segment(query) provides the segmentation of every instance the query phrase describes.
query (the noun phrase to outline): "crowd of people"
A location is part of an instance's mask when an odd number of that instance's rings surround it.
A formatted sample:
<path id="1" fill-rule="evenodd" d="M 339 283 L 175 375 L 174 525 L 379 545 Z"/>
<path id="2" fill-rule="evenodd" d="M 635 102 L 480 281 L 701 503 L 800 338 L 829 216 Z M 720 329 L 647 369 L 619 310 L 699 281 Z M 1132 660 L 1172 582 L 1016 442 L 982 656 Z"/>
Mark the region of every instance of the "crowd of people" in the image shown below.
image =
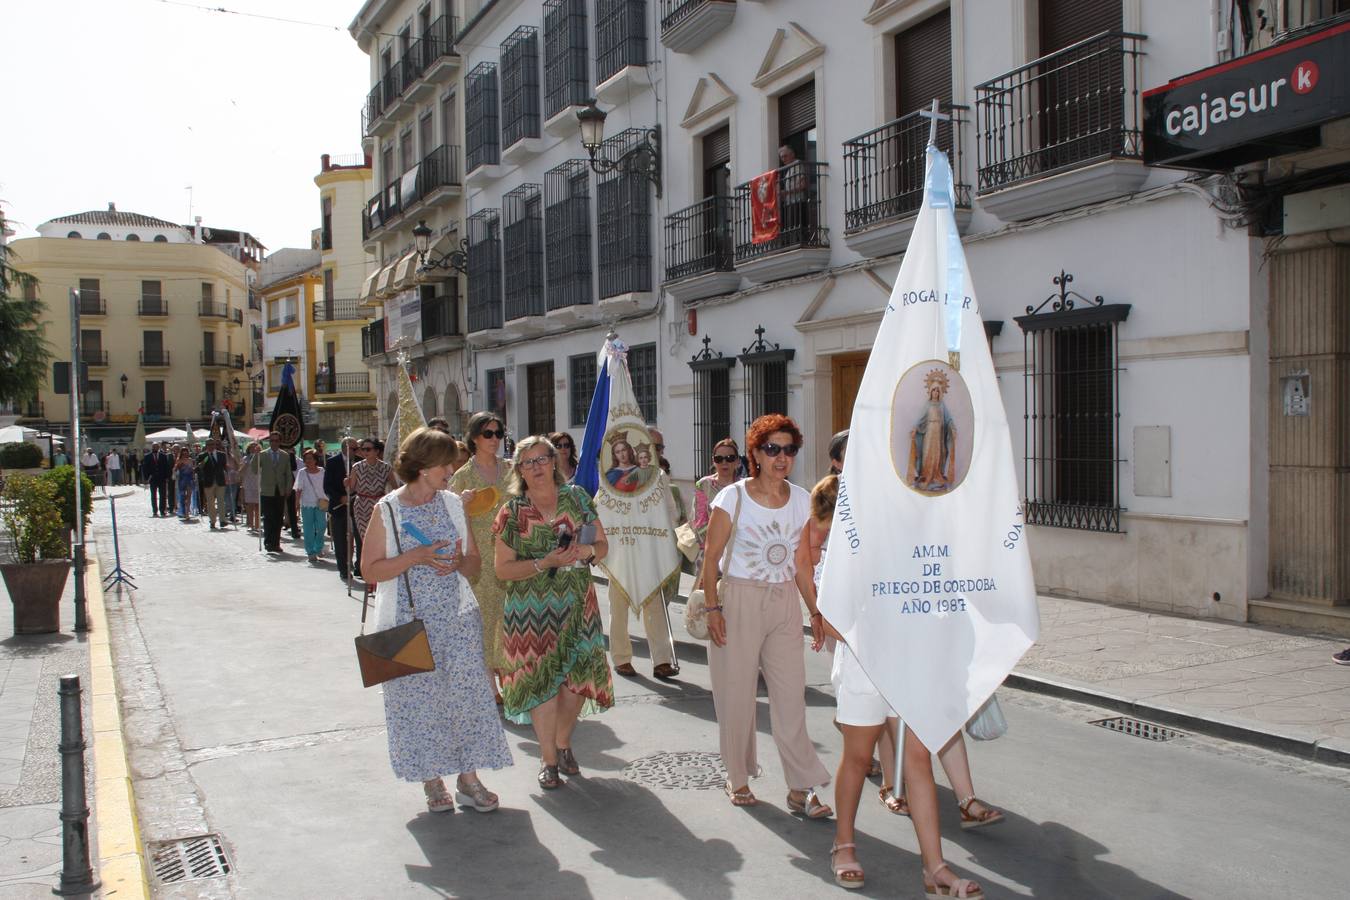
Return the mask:
<path id="1" fill-rule="evenodd" d="M 572 741 L 579 720 L 614 704 L 613 674 L 635 677 L 626 603 L 611 612 L 608 654 L 592 569 L 609 551 L 592 496 L 575 484 L 577 443 L 565 432 L 527 437 L 504 456 L 505 427 L 495 413 L 481 412 L 470 417 L 462 442 L 440 418 L 406 436 L 390 464 L 378 439 L 348 439 L 330 456 L 320 442 L 296 456 L 270 434 L 267 450 L 253 442 L 238 460 L 212 441 L 195 457 L 188 448 L 157 445 L 141 459 L 138 470 L 151 489 L 152 515 L 205 511 L 213 528 L 235 524 L 238 507 L 268 553 L 284 553 L 279 535 L 287 525 L 314 562 L 332 546 L 343 580 L 355 574 L 374 587 L 377 629 L 423 620 L 436 669 L 386 682 L 383 689 L 391 766 L 397 778 L 422 783 L 429 811 L 449 812 L 460 806 L 489 813 L 501 802 L 479 774 L 513 765 L 504 723 L 531 725 L 539 747 L 537 782 L 543 790 L 556 790 L 583 770 Z M 982 898 L 980 885 L 956 875 L 942 857 L 931 752 L 901 725 L 834 627 L 818 612 L 817 594 L 847 443 L 846 431 L 830 442 L 831 473 L 809 492 L 789 480 L 804 438 L 786 415 L 757 418 L 740 444 L 728 436 L 713 446 L 711 471 L 696 481 L 690 510 L 671 484 L 671 517 L 692 527 L 699 545 L 694 571 L 705 593 L 709 639 L 708 658 L 727 799 L 738 808 L 760 803 L 749 782 L 761 772 L 756 751 L 756 690 L 761 677 L 768 688 L 771 730 L 786 782 L 785 807 L 807 820 L 835 820 L 830 866 L 836 883 L 852 890 L 866 883 L 853 832 L 865 777 L 882 774 L 878 800 L 888 811 L 912 819 L 929 895 Z M 829 651 L 843 748 L 832 778 L 807 730 L 803 603 L 814 652 Z M 975 796 L 963 735 L 959 733 L 936 754 L 958 796 L 962 828 L 998 825 L 1004 815 Z M 675 594 L 674 583 L 643 615 L 656 678 L 678 676 L 665 605 Z M 652 429 L 652 449 L 669 479 L 662 435 Z M 902 784 L 894 771 L 895 745 L 902 740 Z M 823 793 L 833 779 L 833 808 Z"/>

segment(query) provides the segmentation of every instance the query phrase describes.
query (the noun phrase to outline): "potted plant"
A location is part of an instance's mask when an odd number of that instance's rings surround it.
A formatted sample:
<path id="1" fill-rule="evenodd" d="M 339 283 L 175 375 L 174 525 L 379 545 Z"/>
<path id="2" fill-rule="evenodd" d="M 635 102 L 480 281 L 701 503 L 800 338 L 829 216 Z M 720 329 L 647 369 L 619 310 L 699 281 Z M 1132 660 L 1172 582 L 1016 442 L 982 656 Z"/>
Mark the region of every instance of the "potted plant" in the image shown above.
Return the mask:
<path id="1" fill-rule="evenodd" d="M 75 496 L 76 470 L 74 466 L 67 465 L 53 468 L 40 476 L 54 488 L 57 508 L 60 515 L 63 537 L 69 554 L 75 523 Z M 87 475 L 79 474 L 79 480 L 81 487 L 81 508 L 84 525 L 87 530 L 91 514 L 93 483 Z"/>
<path id="2" fill-rule="evenodd" d="M 0 563 L 0 571 L 14 608 L 14 630 L 16 634 L 50 633 L 60 630 L 60 601 L 71 566 L 62 536 L 62 520 L 55 486 L 43 476 L 17 475 L 7 479 L 0 497 L 0 517 L 9 536 L 9 562 Z"/>

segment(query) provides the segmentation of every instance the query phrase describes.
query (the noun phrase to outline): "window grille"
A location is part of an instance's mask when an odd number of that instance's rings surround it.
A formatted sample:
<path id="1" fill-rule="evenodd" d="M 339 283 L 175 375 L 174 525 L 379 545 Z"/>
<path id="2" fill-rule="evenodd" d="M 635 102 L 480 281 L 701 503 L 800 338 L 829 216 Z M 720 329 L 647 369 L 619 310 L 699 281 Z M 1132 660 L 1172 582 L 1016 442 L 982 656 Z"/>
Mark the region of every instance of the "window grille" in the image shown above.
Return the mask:
<path id="1" fill-rule="evenodd" d="M 646 21 L 646 0 L 596 0 L 596 82 L 601 84 L 628 66 L 645 66 L 647 58 Z"/>
<path id="2" fill-rule="evenodd" d="M 572 159 L 546 172 L 544 185 L 547 279 L 547 310 L 555 310 L 593 303 L 589 165 L 586 160 Z"/>
<path id="3" fill-rule="evenodd" d="M 541 205 L 541 186 L 537 184 L 524 184 L 507 193 L 503 198 L 503 240 L 505 283 L 505 319 L 509 321 L 529 316 L 543 316 L 545 312 L 544 281 L 543 223 Z"/>
<path id="4" fill-rule="evenodd" d="M 767 342 L 762 338 L 766 330 L 761 324 L 755 331 L 757 338 L 749 347 L 744 348 L 739 358 L 744 368 L 745 427 L 747 432 L 751 423 L 760 416 L 768 414 L 787 414 L 788 396 L 787 364 L 795 355 L 795 349 L 781 349 L 779 344 Z"/>
<path id="5" fill-rule="evenodd" d="M 613 172 L 599 178 L 597 199 L 597 216 L 600 262 L 599 294 L 602 299 L 624 293 L 650 291 L 652 282 L 651 216 L 650 183 L 642 174 Z M 642 140 L 643 133 L 640 129 L 628 129 L 603 142 L 601 153 L 606 159 L 619 159 L 634 149 Z"/>
<path id="6" fill-rule="evenodd" d="M 1119 433 L 1120 402 L 1118 325 L 1128 317 L 1129 304 L 1105 304 L 1100 295 L 1091 301 L 1067 287 L 1073 276 L 1064 273 L 1052 280 L 1061 290 L 1037 307 L 1027 306 L 1027 315 L 1015 319 L 1024 332 L 1025 468 L 1025 521 L 1032 524 L 1106 532 L 1121 532 Z"/>
<path id="7" fill-rule="evenodd" d="M 581 427 L 586 424 L 590 406 L 598 378 L 597 358 L 594 352 L 569 357 L 569 388 L 570 426 Z"/>
<path id="8" fill-rule="evenodd" d="M 585 0 L 547 0 L 544 7 L 544 47 L 545 117 L 550 118 L 571 106 L 584 106 L 591 94 L 588 77 L 588 42 Z"/>
<path id="9" fill-rule="evenodd" d="M 540 89 L 538 28 L 522 26 L 511 33 L 500 45 L 501 67 L 503 147 L 511 147 L 520 140 L 540 137 Z"/>
<path id="10" fill-rule="evenodd" d="M 474 67 L 466 78 L 465 114 L 466 122 L 466 171 L 471 172 L 481 166 L 499 164 L 500 155 L 497 102 L 498 86 L 497 66 L 493 63 L 483 62 Z"/>
<path id="11" fill-rule="evenodd" d="M 715 443 L 731 434 L 730 369 L 736 365 L 736 359 L 710 350 L 711 338 L 705 335 L 703 341 L 704 349 L 690 360 L 690 365 L 694 378 L 694 471 L 700 475 L 711 471 L 712 450 Z"/>
<path id="12" fill-rule="evenodd" d="M 654 342 L 630 347 L 627 355 L 628 367 L 634 393 L 645 422 L 653 425 L 657 420 L 657 381 L 656 348 Z"/>
<path id="13" fill-rule="evenodd" d="M 487 209 L 474 214 L 467 220 L 468 242 L 467 254 L 468 302 L 468 329 L 470 333 L 503 327 L 501 240 L 499 210 Z"/>

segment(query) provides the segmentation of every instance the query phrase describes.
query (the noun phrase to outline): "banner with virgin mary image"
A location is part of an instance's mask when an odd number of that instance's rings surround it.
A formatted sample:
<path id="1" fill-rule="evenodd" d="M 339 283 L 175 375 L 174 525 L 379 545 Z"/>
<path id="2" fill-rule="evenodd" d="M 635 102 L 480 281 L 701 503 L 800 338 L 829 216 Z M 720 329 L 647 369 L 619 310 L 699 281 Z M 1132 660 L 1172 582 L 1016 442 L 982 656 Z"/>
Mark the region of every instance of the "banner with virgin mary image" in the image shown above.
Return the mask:
<path id="1" fill-rule="evenodd" d="M 853 407 L 849 443 L 820 586 L 820 610 L 839 632 L 876 688 L 930 751 L 939 750 L 987 700 L 1039 635 L 1035 590 L 1006 415 L 952 208 L 952 179 L 946 155 L 929 144 L 924 198 Z"/>
<path id="2" fill-rule="evenodd" d="M 626 359 L 627 347 L 614 338 L 605 343 L 605 369 L 608 373 L 608 408 L 598 454 L 599 478 L 594 500 L 608 540 L 608 554 L 599 564 L 609 577 L 609 591 L 622 596 L 633 610 L 640 612 L 647 603 L 660 597 L 663 583 L 678 574 L 679 558 L 667 495 L 668 488 L 659 465 L 659 457 L 634 393 Z"/>

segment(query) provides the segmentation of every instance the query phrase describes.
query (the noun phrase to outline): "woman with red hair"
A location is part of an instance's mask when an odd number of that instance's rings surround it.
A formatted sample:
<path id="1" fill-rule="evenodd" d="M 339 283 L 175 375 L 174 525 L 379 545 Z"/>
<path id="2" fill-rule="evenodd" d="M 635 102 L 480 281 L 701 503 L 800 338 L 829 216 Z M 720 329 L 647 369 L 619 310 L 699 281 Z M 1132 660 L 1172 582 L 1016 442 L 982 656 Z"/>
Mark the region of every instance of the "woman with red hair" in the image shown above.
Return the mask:
<path id="1" fill-rule="evenodd" d="M 761 672 L 768 688 L 772 731 L 789 789 L 786 804 L 794 812 L 813 819 L 825 819 L 834 812 L 817 798 L 816 787 L 829 783 L 829 774 L 816 753 L 805 722 L 805 679 L 800 597 L 795 581 L 795 549 L 810 512 L 809 493 L 788 481 L 803 439 L 794 420 L 782 415 L 765 415 L 753 422 L 745 438 L 751 476 L 720 491 L 714 500 L 706 540 L 702 576 L 710 641 L 709 662 L 722 759 L 728 774 L 726 791 L 734 806 L 753 806 L 757 801 L 747 782 L 759 769 L 756 756 L 756 687 Z M 823 641 L 822 618 L 812 604 L 809 608 L 815 650 Z"/>

